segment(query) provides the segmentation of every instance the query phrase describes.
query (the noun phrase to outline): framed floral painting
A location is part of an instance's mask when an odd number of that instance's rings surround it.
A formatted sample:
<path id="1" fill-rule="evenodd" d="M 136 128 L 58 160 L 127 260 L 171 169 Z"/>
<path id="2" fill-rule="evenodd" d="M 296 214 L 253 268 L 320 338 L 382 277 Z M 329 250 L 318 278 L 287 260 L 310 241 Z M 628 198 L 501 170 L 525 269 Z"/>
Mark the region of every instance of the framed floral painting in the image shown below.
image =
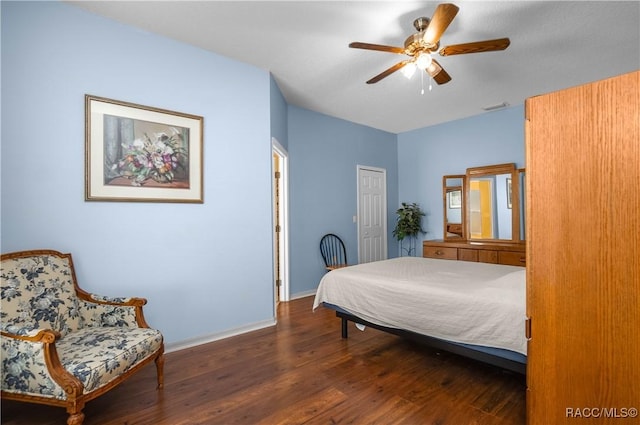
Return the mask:
<path id="1" fill-rule="evenodd" d="M 203 203 L 203 117 L 108 99 L 85 94 L 85 200 L 90 201 L 184 202 Z"/>

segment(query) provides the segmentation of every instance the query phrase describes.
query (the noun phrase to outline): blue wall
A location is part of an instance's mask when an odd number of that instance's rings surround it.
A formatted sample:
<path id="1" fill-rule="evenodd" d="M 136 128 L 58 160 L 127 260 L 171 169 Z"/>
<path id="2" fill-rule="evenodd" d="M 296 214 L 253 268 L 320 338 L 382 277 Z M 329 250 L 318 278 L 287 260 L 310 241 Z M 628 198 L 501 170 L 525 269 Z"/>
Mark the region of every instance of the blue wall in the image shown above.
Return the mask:
<path id="1" fill-rule="evenodd" d="M 398 138 L 399 202 L 418 202 L 426 214 L 422 227 L 428 232 L 422 239 L 440 239 L 443 235 L 442 175 L 465 174 L 467 168 L 472 167 L 513 162 L 518 167 L 524 167 L 524 107 L 521 105 L 505 109 L 399 134 Z"/>
<path id="2" fill-rule="evenodd" d="M 271 131 L 271 136 L 278 140 L 278 141 L 282 147 L 288 150 L 288 113 L 287 104 L 272 74 L 270 77 L 270 95 Z"/>
<path id="3" fill-rule="evenodd" d="M 87 290 L 108 296 L 147 296 L 146 316 L 149 323 L 163 332 L 168 343 L 211 334 L 252 324 L 273 321 L 271 206 L 271 166 L 270 75 L 266 71 L 99 17 L 59 2 L 2 2 L 2 252 L 41 248 L 50 248 L 74 254 L 80 284 Z M 203 116 L 204 120 L 204 204 L 84 202 L 84 97 L 85 93 Z"/>
<path id="4" fill-rule="evenodd" d="M 395 211 L 398 207 L 398 164 L 396 144 L 396 135 L 292 106 L 289 106 L 290 208 L 290 283 L 292 295 L 314 291 L 320 279 L 325 272 L 319 250 L 319 240 L 325 233 L 335 233 L 345 241 L 349 263 L 357 264 L 357 226 L 353 221 L 353 216 L 357 214 L 357 165 L 363 165 L 387 169 L 388 251 L 391 258 L 397 251 L 397 244 L 391 234 L 395 221 Z"/>

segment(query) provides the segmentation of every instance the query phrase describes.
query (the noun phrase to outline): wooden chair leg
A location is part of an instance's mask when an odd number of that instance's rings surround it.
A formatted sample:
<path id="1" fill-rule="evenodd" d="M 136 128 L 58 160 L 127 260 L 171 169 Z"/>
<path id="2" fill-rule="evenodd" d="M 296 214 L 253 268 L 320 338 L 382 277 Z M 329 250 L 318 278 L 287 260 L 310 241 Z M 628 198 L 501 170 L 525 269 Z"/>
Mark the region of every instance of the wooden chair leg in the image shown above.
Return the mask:
<path id="1" fill-rule="evenodd" d="M 66 410 L 69 415 L 67 419 L 67 425 L 82 425 L 84 421 L 85 417 L 84 413 L 82 411 L 85 405 L 84 399 L 79 400 L 71 396 L 68 400 L 69 404 L 66 405 Z"/>
<path id="2" fill-rule="evenodd" d="M 157 372 L 157 380 L 158 384 L 157 388 L 162 390 L 164 383 L 163 369 L 164 365 L 164 355 L 162 352 L 156 357 L 155 361 Z"/>
<path id="3" fill-rule="evenodd" d="M 75 413 L 70 413 L 70 414 L 67 420 L 67 425 L 82 425 L 85 417 L 84 413 L 80 411 Z"/>

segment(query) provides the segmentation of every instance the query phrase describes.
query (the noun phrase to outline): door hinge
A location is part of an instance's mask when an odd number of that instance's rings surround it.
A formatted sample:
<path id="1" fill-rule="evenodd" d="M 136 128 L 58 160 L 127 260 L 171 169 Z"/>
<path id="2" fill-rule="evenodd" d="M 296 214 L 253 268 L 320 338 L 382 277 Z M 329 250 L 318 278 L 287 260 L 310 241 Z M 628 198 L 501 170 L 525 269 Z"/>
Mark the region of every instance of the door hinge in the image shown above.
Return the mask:
<path id="1" fill-rule="evenodd" d="M 281 227 L 280 225 L 276 225 L 275 228 L 275 232 L 277 233 L 281 232 Z"/>
<path id="2" fill-rule="evenodd" d="M 531 338 L 531 318 L 529 317 L 527 317 L 525 321 L 525 336 L 527 340 L 530 340 Z"/>
<path id="3" fill-rule="evenodd" d="M 280 171 L 276 171 L 275 174 L 274 173 L 276 179 L 278 179 L 282 176 L 281 175 Z"/>
<path id="4" fill-rule="evenodd" d="M 282 280 L 278 279 L 276 281 L 276 286 L 279 288 L 282 284 Z"/>

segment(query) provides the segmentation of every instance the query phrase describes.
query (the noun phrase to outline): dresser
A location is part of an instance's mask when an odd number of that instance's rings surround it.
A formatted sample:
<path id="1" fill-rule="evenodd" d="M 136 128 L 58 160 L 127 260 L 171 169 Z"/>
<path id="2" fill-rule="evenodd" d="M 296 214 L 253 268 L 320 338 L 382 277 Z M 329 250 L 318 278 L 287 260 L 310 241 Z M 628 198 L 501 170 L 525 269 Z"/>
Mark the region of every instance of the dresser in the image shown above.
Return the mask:
<path id="1" fill-rule="evenodd" d="M 525 243 L 478 242 L 455 242 L 439 240 L 429 240 L 423 242 L 423 257 L 488 263 L 521 266 L 526 266 Z"/>

